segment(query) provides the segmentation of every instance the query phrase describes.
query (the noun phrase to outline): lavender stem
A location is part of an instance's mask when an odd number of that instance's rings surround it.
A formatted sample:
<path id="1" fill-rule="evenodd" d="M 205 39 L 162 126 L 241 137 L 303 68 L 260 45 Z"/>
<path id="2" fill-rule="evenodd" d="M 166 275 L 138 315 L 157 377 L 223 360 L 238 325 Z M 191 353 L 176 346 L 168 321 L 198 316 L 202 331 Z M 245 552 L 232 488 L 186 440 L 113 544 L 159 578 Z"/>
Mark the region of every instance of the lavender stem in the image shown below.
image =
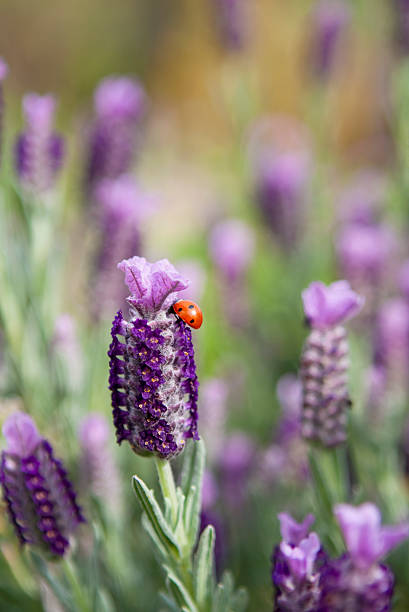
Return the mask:
<path id="1" fill-rule="evenodd" d="M 177 499 L 176 488 L 173 473 L 170 462 L 166 460 L 155 457 L 155 464 L 157 471 L 162 495 L 165 501 L 168 501 L 171 512 L 171 519 L 174 526 L 176 525 L 177 517 L 178 500 Z"/>

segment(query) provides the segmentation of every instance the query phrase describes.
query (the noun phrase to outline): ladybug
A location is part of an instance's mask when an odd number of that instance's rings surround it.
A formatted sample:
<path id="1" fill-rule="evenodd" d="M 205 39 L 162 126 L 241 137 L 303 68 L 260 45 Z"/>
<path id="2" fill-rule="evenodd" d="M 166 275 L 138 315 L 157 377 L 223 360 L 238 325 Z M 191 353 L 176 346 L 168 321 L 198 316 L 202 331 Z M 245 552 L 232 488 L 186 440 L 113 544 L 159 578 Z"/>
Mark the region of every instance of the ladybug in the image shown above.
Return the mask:
<path id="1" fill-rule="evenodd" d="M 203 320 L 203 314 L 200 308 L 197 304 L 192 301 L 188 300 L 180 300 L 175 302 L 172 307 L 175 314 L 186 323 L 186 324 L 195 329 L 197 329 L 201 327 Z"/>

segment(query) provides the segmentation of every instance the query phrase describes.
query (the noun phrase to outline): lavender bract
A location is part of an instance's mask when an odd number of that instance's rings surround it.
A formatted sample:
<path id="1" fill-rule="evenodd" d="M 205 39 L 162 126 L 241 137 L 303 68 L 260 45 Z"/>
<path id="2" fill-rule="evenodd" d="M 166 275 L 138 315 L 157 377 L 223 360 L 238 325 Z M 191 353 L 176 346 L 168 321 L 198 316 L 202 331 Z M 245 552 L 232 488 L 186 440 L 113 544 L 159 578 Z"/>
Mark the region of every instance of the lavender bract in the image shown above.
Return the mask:
<path id="1" fill-rule="evenodd" d="M 79 523 L 85 521 L 76 500 L 76 496 L 61 461 L 55 458 L 51 444 L 40 436 L 31 417 L 23 413 L 15 413 L 6 420 L 3 427 L 3 432 L 8 447 L 2 452 L 0 476 L 3 493 L 10 519 L 21 544 L 29 544 L 53 555 L 63 556 L 69 548 L 69 537 Z"/>
<path id="2" fill-rule="evenodd" d="M 145 93 L 137 80 L 125 77 L 107 77 L 99 85 L 94 96 L 94 105 L 96 117 L 90 134 L 87 179 L 87 186 L 94 186 L 101 178 L 115 178 L 129 171 L 136 149 L 137 131 L 145 106 Z"/>
<path id="3" fill-rule="evenodd" d="M 302 294 L 305 316 L 311 331 L 305 343 L 301 359 L 300 372 L 303 389 L 302 435 L 306 438 L 320 441 L 325 446 L 333 446 L 344 442 L 346 438 L 347 409 L 351 404 L 347 387 L 348 353 L 348 345 L 346 331 L 342 323 L 356 315 L 362 307 L 364 300 L 354 292 L 346 281 L 339 281 L 327 286 L 320 282 L 313 282 Z"/>
<path id="4" fill-rule="evenodd" d="M 62 137 L 54 131 L 53 126 L 56 102 L 52 95 L 40 96 L 36 94 L 27 94 L 23 99 L 23 108 L 26 126 L 24 132 L 20 134 L 16 144 L 16 168 L 19 179 L 24 188 L 37 194 L 45 191 L 51 188 L 62 165 L 64 153 L 64 143 Z"/>
<path id="5" fill-rule="evenodd" d="M 358 507 L 342 504 L 335 507 L 334 511 L 343 533 L 347 549 L 347 553 L 338 559 L 329 561 L 323 569 L 321 574 L 320 585 L 322 592 L 319 612 L 343 612 L 347 610 L 353 612 L 386 612 L 391 609 L 394 581 L 392 572 L 384 565 L 378 561 L 398 544 L 409 536 L 409 524 L 405 523 L 395 526 L 381 526 L 381 518 L 379 510 L 374 504 L 366 503 Z"/>
<path id="6" fill-rule="evenodd" d="M 131 292 L 129 299 L 131 319 L 127 322 L 119 311 L 115 317 L 112 328 L 112 342 L 108 353 L 110 357 L 110 371 L 109 382 L 112 395 L 113 417 L 119 443 L 126 439 L 137 454 L 152 454 L 168 459 L 182 452 L 187 437 L 198 439 L 197 420 L 198 383 L 190 328 L 174 314 L 170 307 L 178 298 L 177 293 L 187 288 L 188 283 L 166 259 L 151 264 L 141 257 L 133 257 L 117 265 L 125 274 L 125 280 Z"/>
<path id="7" fill-rule="evenodd" d="M 272 577 L 273 583 L 276 588 L 275 599 L 275 612 L 289 611 L 304 612 L 316 612 L 320 597 L 319 581 L 321 568 L 326 558 L 322 550 L 318 536 L 314 531 L 308 535 L 309 528 L 315 518 L 309 514 L 303 522 L 299 525 L 289 514 L 283 513 L 278 515 L 281 527 L 282 541 L 276 548 L 273 555 L 273 564 Z"/>

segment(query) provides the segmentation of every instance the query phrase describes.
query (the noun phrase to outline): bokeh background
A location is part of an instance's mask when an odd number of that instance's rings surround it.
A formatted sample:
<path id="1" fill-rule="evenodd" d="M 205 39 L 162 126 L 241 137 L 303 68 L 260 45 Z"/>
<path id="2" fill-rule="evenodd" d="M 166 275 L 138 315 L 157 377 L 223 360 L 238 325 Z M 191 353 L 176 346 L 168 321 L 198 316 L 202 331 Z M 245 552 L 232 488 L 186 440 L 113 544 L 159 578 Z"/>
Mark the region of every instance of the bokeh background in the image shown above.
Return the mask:
<path id="1" fill-rule="evenodd" d="M 23 373 L 22 388 L 10 381 L 7 355 L 2 366 L 2 421 L 16 406 L 32 412 L 55 442 L 80 484 L 81 442 L 77 433 L 87 412 L 99 412 L 110 420 L 110 400 L 106 381 L 110 320 L 124 297 L 103 280 L 103 295 L 94 291 L 99 275 L 97 252 L 105 240 L 97 206 L 85 185 L 89 127 L 94 117 L 93 94 L 101 79 L 114 74 L 138 79 L 146 92 L 145 112 L 139 126 L 137 153 L 129 171 L 149 198 L 150 209 L 138 224 L 139 253 L 153 261 L 165 257 L 192 277 L 192 298 L 202 305 L 205 323 L 194 335 L 201 386 L 200 431 L 208 446 L 208 468 L 202 521 L 212 520 L 218 530 L 218 568 L 229 567 L 250 593 L 249 610 L 271 609 L 270 557 L 279 537 L 277 511 L 291 511 L 299 519 L 314 510 L 324 539 L 327 528 L 311 489 L 306 447 L 296 429 L 301 396 L 296 378 L 305 332 L 300 294 L 313 279 L 329 282 L 346 277 L 367 299 L 366 309 L 351 330 L 352 362 L 351 385 L 354 408 L 351 416 L 350 453 L 357 475 L 353 499 L 369 499 L 379 504 L 389 521 L 407 517 L 407 493 L 405 481 L 407 386 L 409 347 L 408 285 L 401 280 L 408 250 L 409 144 L 409 14 L 403 3 L 391 0 L 344 0 L 337 30 L 322 31 L 320 4 L 309 0 L 137 0 L 41 1 L 2 0 L 0 12 L 0 50 L 9 67 L 4 93 L 3 177 L 17 185 L 13 151 L 16 134 L 23 129 L 21 98 L 26 92 L 53 93 L 58 101 L 56 125 L 66 140 L 66 157 L 48 206 L 58 211 L 57 230 L 50 242 L 50 254 L 58 249 L 59 281 L 48 304 L 46 337 L 57 345 L 61 333 L 58 373 Z M 133 456 L 129 449 L 114 447 L 114 431 L 108 441 L 110 460 L 119 466 L 120 504 L 104 514 L 104 493 L 98 490 L 92 503 L 84 486 L 80 499 L 104 534 L 101 556 L 107 598 L 117 610 L 160 610 L 158 595 L 163 580 L 128 483 L 134 471 L 154 482 L 150 461 Z M 34 609 L 40 600 L 6 523 L 2 520 L 3 552 L 16 571 Z M 397 610 L 407 610 L 408 547 L 391 559 L 398 582 Z M 360 233 L 350 252 L 339 245 L 344 231 L 363 224 L 381 233 L 365 242 Z M 29 345 L 25 358 L 47 363 L 46 352 L 26 319 Z M 24 282 L 19 255 L 13 247 L 3 253 L 17 286 Z M 393 299 L 405 304 L 399 316 L 391 315 L 383 337 L 381 311 Z M 24 243 L 12 213 L 7 215 L 3 226 Z M 120 282 L 122 274 L 112 266 L 111 276 Z M 273 208 L 290 210 L 289 216 L 272 212 Z M 289 157 L 281 170 L 276 158 Z M 111 308 L 97 308 L 107 297 Z M 271 174 L 262 174 L 271 157 Z M 118 251 L 118 259 L 132 255 Z"/>

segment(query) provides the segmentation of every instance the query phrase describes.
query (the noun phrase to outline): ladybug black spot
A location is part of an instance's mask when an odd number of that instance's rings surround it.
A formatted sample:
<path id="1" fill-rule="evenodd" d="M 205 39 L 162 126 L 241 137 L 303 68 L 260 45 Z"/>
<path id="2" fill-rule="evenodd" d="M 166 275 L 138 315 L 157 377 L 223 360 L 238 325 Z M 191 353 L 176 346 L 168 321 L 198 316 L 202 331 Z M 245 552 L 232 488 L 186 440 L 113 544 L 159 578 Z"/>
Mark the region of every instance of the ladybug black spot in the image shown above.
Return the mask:
<path id="1" fill-rule="evenodd" d="M 189 309 L 193 309 L 194 307 L 193 303 L 192 305 L 191 303 L 188 307 Z"/>
<path id="2" fill-rule="evenodd" d="M 183 310 L 181 306 L 179 309 L 178 307 L 178 312 L 181 312 Z"/>
<path id="3" fill-rule="evenodd" d="M 190 322 L 191 324 L 194 323 L 194 319 L 191 319 Z"/>

